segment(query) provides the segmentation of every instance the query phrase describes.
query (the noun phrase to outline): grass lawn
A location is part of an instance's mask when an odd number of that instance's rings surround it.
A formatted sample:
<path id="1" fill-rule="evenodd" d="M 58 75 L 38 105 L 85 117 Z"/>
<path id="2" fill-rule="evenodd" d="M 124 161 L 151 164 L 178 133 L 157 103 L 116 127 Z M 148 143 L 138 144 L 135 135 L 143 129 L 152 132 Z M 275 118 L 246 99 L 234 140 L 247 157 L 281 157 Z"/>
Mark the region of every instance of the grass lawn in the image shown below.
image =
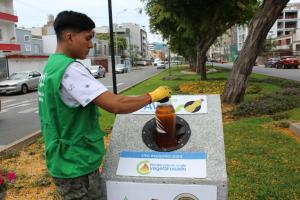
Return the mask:
<path id="1" fill-rule="evenodd" d="M 296 200 L 300 199 L 300 138 L 292 133 L 286 128 L 286 124 L 291 122 L 300 120 L 300 105 L 295 104 L 293 108 L 288 108 L 272 114 L 256 114 L 246 117 L 234 116 L 230 109 L 223 109 L 225 147 L 227 170 L 229 185 L 229 200 Z M 55 194 L 53 184 L 45 169 L 43 157 L 42 143 L 40 139 L 39 141 L 15 155 L 0 159 L 0 167 L 4 166 L 8 169 L 16 171 L 18 177 L 15 184 L 9 187 L 8 199 L 22 199 L 25 194 L 35 193 L 34 196 L 30 196 L 26 199 L 40 199 L 45 196 L 51 199 L 50 196 Z M 199 75 L 191 74 L 185 74 L 180 72 L 186 68 L 182 66 L 180 67 L 172 68 L 172 77 L 168 76 L 169 72 L 167 70 L 152 78 L 124 92 L 125 95 L 136 95 L 143 94 L 152 90 L 161 85 L 168 85 L 174 90 L 173 94 L 221 93 L 229 73 L 228 70 L 220 69 L 217 72 L 209 73 L 207 81 L 199 81 Z M 252 102 L 258 98 L 268 96 L 291 87 L 300 91 L 300 83 L 256 74 L 252 74 L 250 78 L 245 97 L 245 102 Z M 101 125 L 102 129 L 109 133 L 112 127 L 115 115 L 101 110 Z M 34 168 L 36 163 L 40 163 L 36 169 L 39 169 L 40 177 L 34 176 L 37 173 Z M 39 191 L 43 190 L 46 192 L 37 197 Z M 271 105 L 278 106 L 278 103 L 271 102 Z M 233 108 L 229 104 L 222 107 Z M 288 100 L 289 95 L 286 95 L 284 100 Z M 29 161 L 33 156 L 35 160 Z M 270 102 L 264 101 L 267 105 Z"/>

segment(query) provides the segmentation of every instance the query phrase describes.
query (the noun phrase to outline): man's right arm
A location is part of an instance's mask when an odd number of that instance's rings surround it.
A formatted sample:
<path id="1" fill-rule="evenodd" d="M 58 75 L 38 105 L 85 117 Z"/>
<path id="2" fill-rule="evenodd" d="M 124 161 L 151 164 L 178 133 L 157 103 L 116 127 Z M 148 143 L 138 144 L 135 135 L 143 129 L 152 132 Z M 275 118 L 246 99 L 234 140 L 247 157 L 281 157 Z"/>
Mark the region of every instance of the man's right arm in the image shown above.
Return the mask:
<path id="1" fill-rule="evenodd" d="M 116 95 L 111 92 L 107 91 L 103 93 L 94 99 L 93 102 L 94 103 L 100 107 L 108 111 L 113 113 L 120 114 L 130 113 L 140 109 L 141 108 L 148 104 L 152 102 L 159 101 L 163 99 L 168 98 L 171 96 L 171 91 L 168 87 L 164 86 L 160 86 L 155 90 L 153 91 L 140 96 L 130 96 Z"/>

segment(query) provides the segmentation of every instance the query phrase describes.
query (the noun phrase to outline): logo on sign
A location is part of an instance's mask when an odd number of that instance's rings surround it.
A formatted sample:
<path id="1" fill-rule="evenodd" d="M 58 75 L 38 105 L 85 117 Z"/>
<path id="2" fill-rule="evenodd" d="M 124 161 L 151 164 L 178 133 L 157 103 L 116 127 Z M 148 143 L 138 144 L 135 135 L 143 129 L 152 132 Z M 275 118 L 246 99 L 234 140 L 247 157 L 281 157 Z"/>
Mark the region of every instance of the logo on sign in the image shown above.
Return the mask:
<path id="1" fill-rule="evenodd" d="M 149 161 L 148 160 L 144 160 L 144 161 L 139 162 L 137 166 L 137 172 L 142 175 L 146 175 L 150 173 Z"/>

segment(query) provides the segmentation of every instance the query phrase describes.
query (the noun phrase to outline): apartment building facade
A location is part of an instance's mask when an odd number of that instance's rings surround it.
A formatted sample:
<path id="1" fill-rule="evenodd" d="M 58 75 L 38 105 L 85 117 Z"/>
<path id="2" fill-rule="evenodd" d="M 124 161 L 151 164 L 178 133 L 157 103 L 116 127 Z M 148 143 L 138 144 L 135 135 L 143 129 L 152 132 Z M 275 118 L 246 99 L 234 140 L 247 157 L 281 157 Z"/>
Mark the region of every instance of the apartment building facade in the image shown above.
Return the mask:
<path id="1" fill-rule="evenodd" d="M 15 12 L 14 9 L 13 4 L 13 0 L 1 0 L 0 3 L 0 79 L 4 78 L 7 76 L 8 72 L 8 66 L 7 61 L 5 57 L 7 55 L 15 53 L 19 53 L 21 48 L 19 44 L 17 44 L 16 38 L 15 25 L 18 21 L 18 17 Z"/>
<path id="2" fill-rule="evenodd" d="M 42 55 L 43 53 L 43 41 L 41 36 L 38 36 L 32 35 L 31 31 L 23 28 L 16 28 L 16 36 L 17 42 L 20 46 L 20 54 L 25 55 Z"/>

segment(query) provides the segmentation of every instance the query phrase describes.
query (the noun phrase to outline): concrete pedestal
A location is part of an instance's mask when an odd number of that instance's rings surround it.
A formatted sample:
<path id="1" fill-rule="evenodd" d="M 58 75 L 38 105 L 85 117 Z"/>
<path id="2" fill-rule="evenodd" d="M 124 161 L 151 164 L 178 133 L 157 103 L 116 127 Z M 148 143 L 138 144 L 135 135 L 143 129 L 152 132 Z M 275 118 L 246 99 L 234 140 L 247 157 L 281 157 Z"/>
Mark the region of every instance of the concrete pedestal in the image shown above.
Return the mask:
<path id="1" fill-rule="evenodd" d="M 117 115 L 115 123 L 113 127 L 112 136 L 109 148 L 106 154 L 105 159 L 102 176 L 104 182 L 110 181 L 144 183 L 183 184 L 208 185 L 212 185 L 217 186 L 217 200 L 227 200 L 227 177 L 224 144 L 223 130 L 220 97 L 219 95 L 207 95 L 208 114 L 188 115 L 178 115 L 187 121 L 191 129 L 191 135 L 187 144 L 174 152 L 192 152 L 203 151 L 207 153 L 206 165 L 207 175 L 206 179 L 184 178 L 168 178 L 146 177 L 133 177 L 116 175 L 119 158 L 119 153 L 122 151 L 143 151 L 147 152 L 152 151 L 142 142 L 142 130 L 145 123 L 154 117 L 154 115 L 135 115 L 131 114 L 121 115 Z M 103 191 L 106 191 L 105 184 L 103 184 Z"/>

